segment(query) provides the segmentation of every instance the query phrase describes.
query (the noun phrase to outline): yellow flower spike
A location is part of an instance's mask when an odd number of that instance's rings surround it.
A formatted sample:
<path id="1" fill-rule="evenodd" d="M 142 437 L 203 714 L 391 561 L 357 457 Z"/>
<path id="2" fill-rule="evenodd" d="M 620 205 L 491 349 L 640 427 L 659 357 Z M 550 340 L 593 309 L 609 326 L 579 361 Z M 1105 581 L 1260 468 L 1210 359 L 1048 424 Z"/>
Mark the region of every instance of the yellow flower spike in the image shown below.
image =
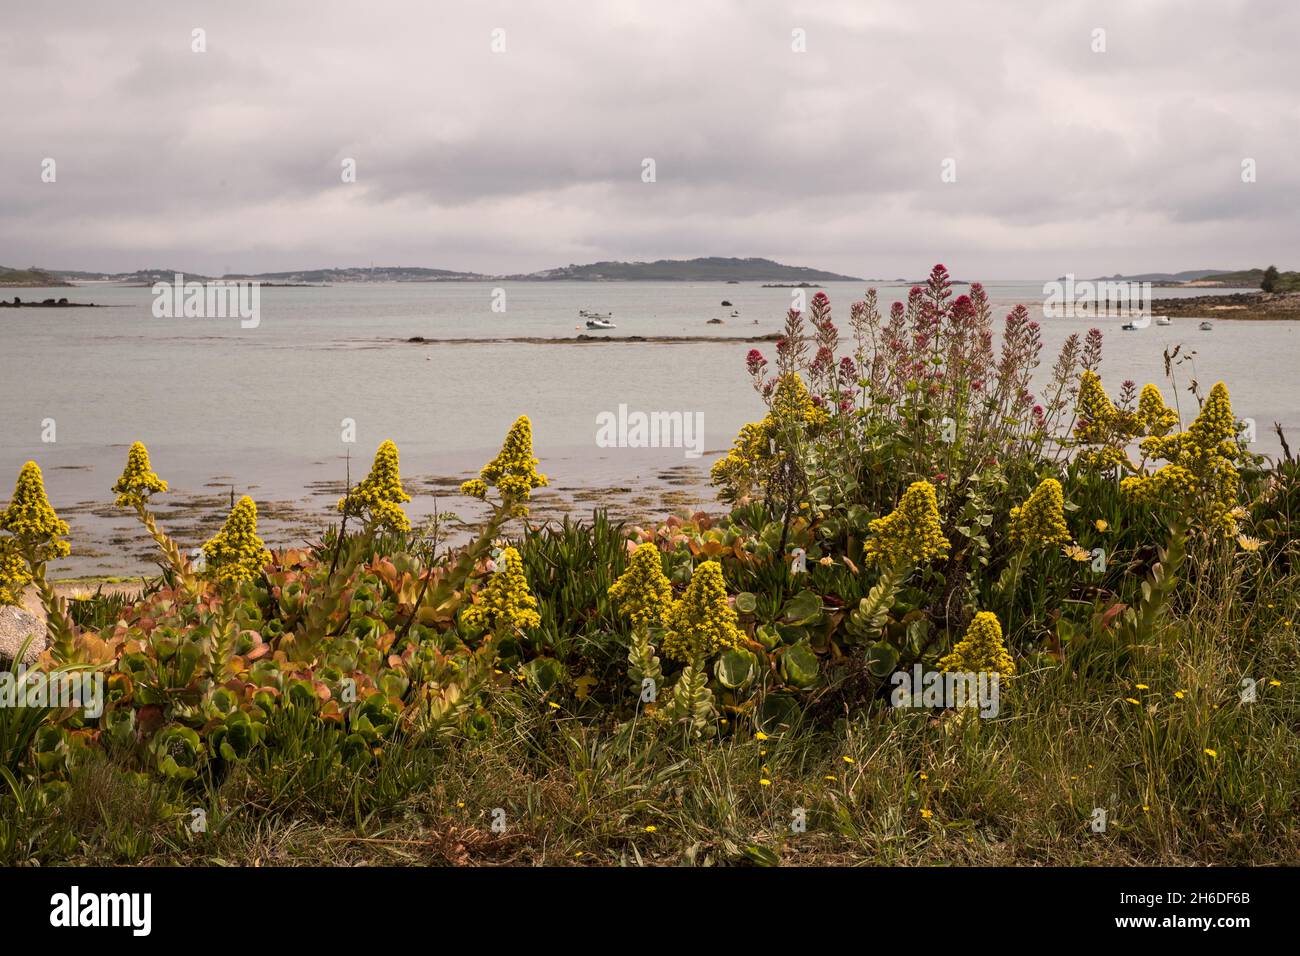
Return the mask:
<path id="1" fill-rule="evenodd" d="M 26 588 L 32 581 L 27 564 L 21 556 L 16 539 L 7 536 L 0 538 L 0 606 L 21 606 L 22 596 Z"/>
<path id="2" fill-rule="evenodd" d="M 384 440 L 378 448 L 370 473 L 347 495 L 339 500 L 337 508 L 344 515 L 361 519 L 372 529 L 394 531 L 410 531 L 411 525 L 400 505 L 412 500 L 402 487 L 397 446 L 390 440 Z"/>
<path id="3" fill-rule="evenodd" d="M 949 654 L 938 661 L 939 670 L 947 672 L 996 672 L 1006 676 L 1014 676 L 1016 668 L 1004 642 L 1001 626 L 995 614 L 987 611 L 977 613 L 962 639 L 954 646 Z"/>
<path id="4" fill-rule="evenodd" d="M 721 566 L 717 561 L 705 561 L 698 565 L 682 598 L 674 602 L 665 619 L 665 633 L 661 647 L 667 657 L 689 663 L 698 655 L 708 658 L 721 649 L 739 646 L 744 636 L 738 626 L 738 617 L 729 604 Z"/>
<path id="5" fill-rule="evenodd" d="M 503 569 L 491 575 L 486 585 L 477 595 L 474 603 L 462 610 L 462 620 L 467 626 L 478 627 L 495 633 L 537 627 L 541 622 L 536 599 L 530 591 L 519 552 L 514 547 L 506 547 L 500 557 Z"/>
<path id="6" fill-rule="evenodd" d="M 871 521 L 868 526 L 872 536 L 864 543 L 863 552 L 865 556 L 877 558 L 884 564 L 890 566 L 902 564 L 917 566 L 933 559 L 946 557 L 950 549 L 950 543 L 943 534 L 934 486 L 924 479 L 911 484 L 902 497 L 897 508 L 891 514 Z"/>
<path id="7" fill-rule="evenodd" d="M 617 601 L 623 613 L 630 618 L 634 626 L 661 626 L 672 605 L 672 590 L 670 580 L 663 574 L 661 553 L 654 543 L 647 542 L 642 544 L 634 551 L 627 570 L 608 590 L 608 595 Z"/>
<path id="8" fill-rule="evenodd" d="M 168 489 L 168 484 L 153 472 L 147 448 L 142 442 L 136 441 L 130 446 L 126 465 L 124 470 L 111 489 L 117 496 L 115 504 L 120 507 L 134 507 L 146 505 L 150 496 L 156 493 L 165 493 Z"/>
<path id="9" fill-rule="evenodd" d="M 1064 514 L 1064 499 L 1062 486 L 1056 478 L 1047 478 L 1042 480 L 1023 504 L 1010 510 L 1009 535 L 1012 544 L 1017 547 L 1030 547 L 1051 546 L 1072 541 Z"/>
<path id="10" fill-rule="evenodd" d="M 481 469 L 479 478 L 462 483 L 462 493 L 481 499 L 485 498 L 489 486 L 494 486 L 511 512 L 521 517 L 527 515 L 526 501 L 530 498 L 531 490 L 548 485 L 548 478 L 535 470 L 538 460 L 533 454 L 531 422 L 527 416 L 520 416 L 511 427 L 497 456 Z"/>
<path id="11" fill-rule="evenodd" d="M 270 557 L 262 540 L 257 534 L 257 512 L 255 503 L 250 496 L 242 496 L 233 508 L 220 531 L 202 546 L 208 574 L 220 582 L 240 583 L 255 578 Z"/>
<path id="12" fill-rule="evenodd" d="M 1238 501 L 1242 484 L 1236 465 L 1242 451 L 1237 442 L 1237 425 L 1226 386 L 1220 381 L 1211 390 L 1200 412 L 1187 431 L 1161 436 L 1150 436 L 1140 442 L 1144 457 L 1164 460 L 1169 463 L 1149 475 L 1129 476 L 1121 481 L 1121 491 L 1132 500 L 1145 504 L 1186 508 L 1199 524 L 1226 537 L 1235 537 L 1242 514 Z"/>
<path id="13" fill-rule="evenodd" d="M 20 471 L 10 503 L 5 511 L 0 514 L 0 530 L 9 532 L 29 561 L 39 564 L 66 556 L 70 553 L 70 546 L 65 538 L 69 533 L 69 525 L 58 517 L 47 497 L 40 468 L 34 461 L 27 461 Z"/>
<path id="14" fill-rule="evenodd" d="M 1137 422 L 1146 435 L 1164 436 L 1178 425 L 1178 416 L 1174 410 L 1165 405 L 1160 389 L 1153 384 L 1146 384 L 1140 394 L 1137 415 Z"/>

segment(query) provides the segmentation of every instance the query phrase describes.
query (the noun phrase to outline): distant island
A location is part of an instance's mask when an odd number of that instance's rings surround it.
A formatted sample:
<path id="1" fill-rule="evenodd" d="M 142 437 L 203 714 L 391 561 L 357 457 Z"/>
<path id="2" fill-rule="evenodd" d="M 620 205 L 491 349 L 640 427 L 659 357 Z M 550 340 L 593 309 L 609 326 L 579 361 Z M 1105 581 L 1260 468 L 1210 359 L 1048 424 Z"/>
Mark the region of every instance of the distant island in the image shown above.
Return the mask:
<path id="1" fill-rule="evenodd" d="M 653 281 L 822 283 L 836 281 L 863 281 L 855 277 L 807 267 L 787 265 L 763 258 L 704 257 L 691 259 L 644 262 L 603 261 L 584 265 L 575 264 L 526 274 L 489 274 L 420 267 L 348 267 L 260 273 L 234 273 L 217 277 L 177 269 L 148 269 L 119 273 L 42 269 L 17 270 L 0 267 L 0 286 L 60 286 L 88 282 L 107 282 L 150 285 L 159 281 L 171 282 L 178 271 L 193 280 L 256 281 L 267 284 L 294 285 L 321 285 L 376 282 L 534 281 Z"/>
<path id="2" fill-rule="evenodd" d="M 57 275 L 34 267 L 26 269 L 16 269 L 0 266 L 0 286 L 9 287 L 60 287 L 71 286 L 72 283 L 63 279 Z"/>
<path id="3" fill-rule="evenodd" d="M 855 277 L 807 267 L 785 265 L 766 258 L 736 258 L 706 257 L 684 260 L 659 260 L 652 262 L 599 262 L 586 265 L 573 265 L 531 274 L 506 277 L 524 280 L 639 281 L 681 281 L 726 282 L 738 281 L 815 283 L 837 281 L 862 281 Z"/>
<path id="4" fill-rule="evenodd" d="M 1300 291 L 1300 272 L 1280 272 L 1274 267 L 1233 271 L 1225 270 L 1192 270 L 1175 273 L 1158 272 L 1128 275 L 1119 274 L 1088 280 L 1095 282 L 1149 282 L 1156 284 L 1194 288 L 1256 288 L 1268 292 L 1289 292 Z"/>

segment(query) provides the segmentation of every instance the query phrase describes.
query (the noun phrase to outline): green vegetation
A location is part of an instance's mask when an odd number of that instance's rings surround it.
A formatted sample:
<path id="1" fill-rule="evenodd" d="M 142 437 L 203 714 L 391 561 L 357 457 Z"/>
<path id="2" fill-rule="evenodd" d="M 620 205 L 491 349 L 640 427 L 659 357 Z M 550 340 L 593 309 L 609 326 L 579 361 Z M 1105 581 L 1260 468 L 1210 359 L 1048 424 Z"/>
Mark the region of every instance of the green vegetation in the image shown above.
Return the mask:
<path id="1" fill-rule="evenodd" d="M 451 514 L 411 528 L 395 445 L 381 444 L 370 475 L 339 501 L 340 522 L 313 547 L 268 553 L 257 534 L 255 502 L 243 498 L 195 567 L 152 518 L 150 498 L 167 490 L 139 444 L 113 491 L 157 543 L 165 572 L 136 599 L 99 594 L 64 606 L 51 595 L 49 669 L 104 675 L 104 713 L 49 707 L 0 709 L 0 863 L 889 863 L 1275 863 L 1300 852 L 1297 627 L 1300 622 L 1300 463 L 1272 466 L 1243 449 L 1225 385 L 1191 389 L 1197 408 L 1169 407 L 1155 384 L 1108 394 L 1101 379 L 1101 332 L 1068 340 L 1037 397 L 1029 377 L 1042 358 L 1038 327 L 1019 306 L 1007 316 L 998 352 L 984 289 L 954 298 L 943 267 L 882 317 L 873 292 L 852 307 L 843 337 L 824 293 L 789 317 L 773 363 L 753 350 L 746 363 L 768 414 L 745 428 L 712 472 L 728 514 L 673 516 L 654 528 L 617 527 L 598 512 L 590 521 L 533 526 L 527 501 L 541 485 L 528 419 L 518 419 L 494 459 L 461 492 L 492 504 L 484 524 L 463 529 Z M 31 464 L 0 524 L 0 571 L 44 584 L 44 565 L 66 535 Z M 917 672 L 976 679 L 998 691 L 977 701 L 912 696 L 901 681 Z M 450 531 L 466 531 L 470 543 L 448 547 Z"/>
<path id="2" fill-rule="evenodd" d="M 1270 266 L 1266 269 L 1252 269 L 1211 275 L 1206 279 L 1231 286 L 1255 287 L 1267 292 L 1300 292 L 1300 271 L 1279 272 L 1275 266 Z"/>
<path id="3" fill-rule="evenodd" d="M 0 266 L 0 287 L 61 287 L 71 285 L 62 279 L 44 270 L 33 267 L 26 269 L 16 269 Z"/>

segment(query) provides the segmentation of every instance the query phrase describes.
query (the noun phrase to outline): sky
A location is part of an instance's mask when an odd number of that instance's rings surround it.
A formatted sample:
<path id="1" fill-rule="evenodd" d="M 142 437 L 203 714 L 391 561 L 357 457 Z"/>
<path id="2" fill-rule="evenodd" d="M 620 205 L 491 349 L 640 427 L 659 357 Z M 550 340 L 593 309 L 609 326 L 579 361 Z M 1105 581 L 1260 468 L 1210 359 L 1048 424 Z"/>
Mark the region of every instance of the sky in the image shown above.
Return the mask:
<path id="1" fill-rule="evenodd" d="M 161 267 L 213 274 L 380 264 L 508 274 L 596 261 L 755 255 L 869 278 L 917 277 L 942 260 L 957 277 L 987 280 L 1300 264 L 1300 4 L 1287 0 L 977 2 L 973 0 L 770 2 L 766 0 L 550 0 L 543 2 L 308 1 L 11 3 L 0 26 L 0 265 L 114 271 Z"/>

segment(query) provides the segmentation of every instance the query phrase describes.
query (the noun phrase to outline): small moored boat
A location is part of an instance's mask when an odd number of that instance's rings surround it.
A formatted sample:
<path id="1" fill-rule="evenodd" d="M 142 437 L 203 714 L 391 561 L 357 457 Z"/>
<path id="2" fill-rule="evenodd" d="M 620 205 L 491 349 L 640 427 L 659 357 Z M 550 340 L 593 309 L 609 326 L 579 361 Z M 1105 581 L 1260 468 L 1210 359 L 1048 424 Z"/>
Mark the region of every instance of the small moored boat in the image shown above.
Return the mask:
<path id="1" fill-rule="evenodd" d="M 612 329 L 617 328 L 615 324 L 607 318 L 589 318 L 586 323 L 587 329 Z"/>
<path id="2" fill-rule="evenodd" d="M 1214 327 L 1211 321 L 1202 321 L 1199 325 L 1199 330 L 1204 331 L 1211 331 Z"/>
<path id="3" fill-rule="evenodd" d="M 1169 326 L 1172 324 L 1172 320 L 1167 316 L 1158 316 L 1155 320 L 1155 324 L 1158 326 Z"/>

